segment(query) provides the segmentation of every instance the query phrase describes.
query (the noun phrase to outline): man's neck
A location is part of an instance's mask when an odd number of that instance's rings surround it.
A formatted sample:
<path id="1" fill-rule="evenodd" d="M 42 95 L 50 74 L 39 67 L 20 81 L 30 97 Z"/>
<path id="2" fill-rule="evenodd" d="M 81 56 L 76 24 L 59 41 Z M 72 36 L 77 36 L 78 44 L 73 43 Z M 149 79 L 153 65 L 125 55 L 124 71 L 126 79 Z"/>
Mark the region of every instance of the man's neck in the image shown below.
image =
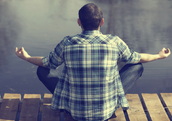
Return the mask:
<path id="1" fill-rule="evenodd" d="M 85 31 L 83 27 L 81 27 L 83 33 L 84 30 Z M 97 30 L 100 31 L 100 25 Z"/>

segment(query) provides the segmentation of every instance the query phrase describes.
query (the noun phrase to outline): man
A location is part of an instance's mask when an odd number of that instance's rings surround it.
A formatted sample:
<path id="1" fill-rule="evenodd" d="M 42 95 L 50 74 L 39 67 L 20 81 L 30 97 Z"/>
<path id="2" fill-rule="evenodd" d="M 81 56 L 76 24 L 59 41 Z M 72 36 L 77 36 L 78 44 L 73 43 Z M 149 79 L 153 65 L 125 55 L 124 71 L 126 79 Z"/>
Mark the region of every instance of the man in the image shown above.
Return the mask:
<path id="1" fill-rule="evenodd" d="M 104 24 L 103 14 L 100 8 L 93 4 L 94 3 L 90 3 L 83 6 L 79 11 L 79 15 L 78 24 L 82 29 L 82 33 L 74 36 L 68 36 L 64 38 L 48 56 L 44 57 L 32 57 L 25 51 L 23 47 L 18 50 L 18 48 L 16 48 L 15 52 L 17 56 L 27 61 L 39 66 L 37 72 L 39 78 L 42 82 L 50 91 L 53 95 L 52 102 L 52 109 L 65 109 L 75 120 L 80 121 L 101 121 L 106 120 L 111 117 L 118 108 L 121 107 L 125 110 L 129 108 L 129 106 L 125 95 L 135 82 L 142 74 L 143 70 L 142 62 L 148 62 L 160 59 L 164 59 L 170 55 L 170 50 L 164 48 L 157 54 L 152 54 L 138 53 L 129 48 L 118 36 L 104 35 L 99 31 L 101 26 Z M 54 69 L 58 69 L 56 68 L 63 63 L 64 63 L 64 68 L 60 78 L 57 77 L 57 74 L 51 74 L 49 68 Z M 119 72 L 117 62 L 117 61 L 119 59 L 127 63 Z"/>

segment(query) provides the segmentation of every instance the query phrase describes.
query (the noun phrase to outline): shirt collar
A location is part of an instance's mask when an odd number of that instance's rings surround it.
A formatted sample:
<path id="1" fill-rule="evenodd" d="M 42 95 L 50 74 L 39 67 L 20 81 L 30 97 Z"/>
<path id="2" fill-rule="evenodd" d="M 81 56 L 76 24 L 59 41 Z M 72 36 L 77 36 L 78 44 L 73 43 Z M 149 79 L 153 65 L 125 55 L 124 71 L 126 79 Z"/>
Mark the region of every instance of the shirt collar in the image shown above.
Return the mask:
<path id="1" fill-rule="evenodd" d="M 87 35 L 97 34 L 101 34 L 102 33 L 98 30 L 85 30 L 81 33 Z"/>

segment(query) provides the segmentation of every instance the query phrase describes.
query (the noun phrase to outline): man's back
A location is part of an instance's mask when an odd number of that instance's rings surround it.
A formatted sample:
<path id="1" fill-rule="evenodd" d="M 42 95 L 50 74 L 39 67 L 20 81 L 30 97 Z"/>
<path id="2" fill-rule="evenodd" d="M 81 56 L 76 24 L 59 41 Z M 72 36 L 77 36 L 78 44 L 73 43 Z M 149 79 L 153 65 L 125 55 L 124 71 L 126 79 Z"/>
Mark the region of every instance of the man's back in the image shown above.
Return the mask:
<path id="1" fill-rule="evenodd" d="M 57 84 L 56 91 L 55 89 L 52 105 L 53 109 L 65 109 L 72 115 L 74 119 L 81 120 L 104 120 L 108 118 L 113 114 L 115 110 L 121 106 L 124 108 L 128 108 L 128 104 L 124 93 L 120 78 L 117 64 L 117 60 L 120 58 L 126 62 L 130 62 L 139 61 L 139 56 L 137 59 L 137 53 L 131 53 L 130 49 L 126 46 L 124 42 L 116 36 L 106 35 L 101 34 L 99 31 L 84 31 L 83 33 L 75 36 L 70 37 L 66 37 L 56 48 L 54 54 L 58 53 L 63 61 L 65 66 L 62 74 L 61 79 Z M 51 55 L 55 57 L 58 55 Z"/>
<path id="2" fill-rule="evenodd" d="M 110 116 L 115 111 L 113 111 L 117 104 L 116 100 L 117 98 L 117 85 L 120 85 L 116 78 L 120 78 L 117 69 L 117 62 L 118 56 L 119 54 L 115 51 L 117 47 L 113 47 L 113 45 L 107 44 L 78 44 L 76 45 L 66 46 L 64 52 L 64 58 L 67 71 L 68 80 L 69 86 L 69 99 L 70 101 L 68 102 L 70 109 L 71 109 L 75 112 L 79 112 L 81 113 L 83 118 L 95 118 L 94 120 L 102 119 L 102 116 L 106 117 L 104 113 L 109 113 Z"/>

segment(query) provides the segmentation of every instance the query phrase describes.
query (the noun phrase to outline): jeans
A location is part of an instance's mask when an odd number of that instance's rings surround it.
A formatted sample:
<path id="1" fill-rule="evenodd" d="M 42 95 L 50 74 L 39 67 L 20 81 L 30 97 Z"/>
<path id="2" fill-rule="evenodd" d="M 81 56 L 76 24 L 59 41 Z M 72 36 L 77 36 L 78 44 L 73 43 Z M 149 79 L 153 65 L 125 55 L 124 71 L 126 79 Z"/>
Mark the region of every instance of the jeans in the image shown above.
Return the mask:
<path id="1" fill-rule="evenodd" d="M 141 63 L 137 63 L 139 64 L 126 64 L 119 72 L 121 79 L 122 84 L 124 89 L 125 94 L 127 94 L 127 93 L 133 86 L 142 74 L 143 72 L 143 67 Z M 53 94 L 57 83 L 59 78 L 58 78 L 56 70 L 53 70 L 39 66 L 37 70 L 37 73 L 38 77 L 40 80 L 52 94 Z"/>

